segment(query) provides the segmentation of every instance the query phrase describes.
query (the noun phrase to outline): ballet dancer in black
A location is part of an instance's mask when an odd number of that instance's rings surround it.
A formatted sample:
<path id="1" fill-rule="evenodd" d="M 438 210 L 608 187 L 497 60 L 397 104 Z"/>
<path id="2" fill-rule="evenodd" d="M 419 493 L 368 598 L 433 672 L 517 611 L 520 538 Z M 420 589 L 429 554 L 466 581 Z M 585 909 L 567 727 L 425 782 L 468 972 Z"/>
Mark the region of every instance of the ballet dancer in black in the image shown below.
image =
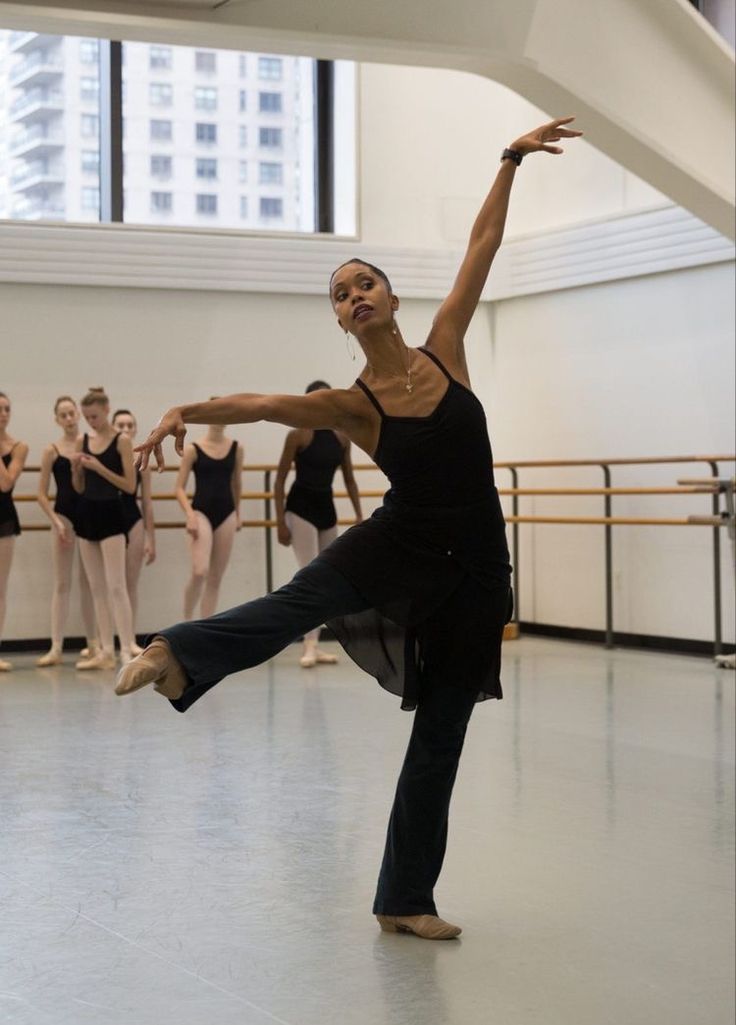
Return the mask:
<path id="1" fill-rule="evenodd" d="M 337 516 L 333 496 L 332 485 L 336 469 L 341 466 L 346 489 L 351 499 L 357 523 L 362 521 L 360 498 L 352 466 L 350 440 L 344 435 L 331 430 L 314 430 L 298 429 L 288 432 L 273 485 L 279 543 L 293 548 L 298 565 L 303 568 L 337 537 Z M 338 661 L 334 654 L 322 651 L 318 646 L 320 630 L 319 625 L 304 635 L 301 668 L 311 668 L 318 664 L 333 664 Z M 324 381 L 314 381 L 307 387 L 306 394 L 331 387 Z M 285 498 L 285 481 L 293 465 L 296 471 L 295 480 Z"/>
<path id="2" fill-rule="evenodd" d="M 116 692 L 124 695 L 150 683 L 182 713 L 226 675 L 260 664 L 320 622 L 327 621 L 356 662 L 402 699 L 402 708 L 416 709 L 410 742 L 396 792 L 374 906 L 381 928 L 440 940 L 458 935 L 461 929 L 439 918 L 433 896 L 446 848 L 449 803 L 468 721 L 477 700 L 502 697 L 499 675 L 503 629 L 511 614 L 511 568 L 483 406 L 471 391 L 463 340 L 503 235 L 511 187 L 519 164 L 530 152 L 562 153 L 556 142 L 582 134 L 568 126 L 573 119 L 563 117 L 520 137 L 502 154 L 501 167 L 472 228 L 468 247 L 452 290 L 438 310 L 424 346 L 408 348 L 395 320 L 400 302 L 383 271 L 358 258 L 345 262 L 331 275 L 329 295 L 340 327 L 356 337 L 367 362 L 354 386 L 346 390 L 320 390 L 305 396 L 243 394 L 169 409 L 139 451 L 144 466 L 152 452 L 161 467 L 163 439 L 172 434 L 181 452 L 187 423 L 278 422 L 294 428 L 340 430 L 376 461 L 392 483 L 381 508 L 369 519 L 349 529 L 280 590 L 214 617 L 161 630 L 141 655 L 119 673 Z"/>
<path id="3" fill-rule="evenodd" d="M 12 493 L 16 483 L 24 468 L 28 453 L 28 446 L 23 442 L 12 438 L 7 430 L 11 414 L 11 404 L 7 394 L 0 392 L 0 641 L 5 620 L 8 584 L 15 546 L 15 538 L 21 533 L 21 529 Z M 12 670 L 12 663 L 0 658 L 0 673 Z"/>
<path id="4" fill-rule="evenodd" d="M 192 565 L 192 573 L 184 591 L 184 619 L 191 619 L 201 596 L 201 615 L 206 618 L 215 612 L 221 583 L 231 555 L 235 533 L 240 527 L 240 508 L 244 452 L 242 444 L 225 436 L 224 427 L 212 425 L 200 442 L 185 446 L 175 488 L 176 496 L 186 516 L 186 527 Z M 195 477 L 195 492 L 191 502 L 185 489 L 192 470 Z"/>

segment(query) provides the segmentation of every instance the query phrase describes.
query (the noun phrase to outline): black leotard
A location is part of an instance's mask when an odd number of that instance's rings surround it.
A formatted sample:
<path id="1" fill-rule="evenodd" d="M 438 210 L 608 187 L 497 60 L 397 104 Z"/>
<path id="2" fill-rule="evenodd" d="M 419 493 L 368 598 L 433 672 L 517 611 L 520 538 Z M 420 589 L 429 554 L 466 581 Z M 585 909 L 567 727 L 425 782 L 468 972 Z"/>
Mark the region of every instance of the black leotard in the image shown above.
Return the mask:
<path id="1" fill-rule="evenodd" d="M 21 533 L 20 525 L 15 504 L 12 497 L 13 488 L 9 491 L 0 491 L 0 538 L 18 535 Z M 6 468 L 8 468 L 12 460 L 12 455 L 15 444 L 10 452 L 1 457 Z"/>
<path id="2" fill-rule="evenodd" d="M 136 472 L 136 491 L 132 494 L 121 492 L 121 500 L 122 500 L 126 534 L 128 534 L 138 521 L 142 519 L 142 514 L 138 502 L 138 493 L 141 482 L 141 474 L 138 469 Z"/>
<path id="3" fill-rule="evenodd" d="M 72 469 L 70 459 L 60 453 L 54 444 L 56 455 L 52 468 L 52 472 L 56 486 L 56 493 L 54 505 L 54 511 L 70 520 L 74 526 L 78 511 L 79 497 L 72 486 Z"/>
<path id="4" fill-rule="evenodd" d="M 402 708 L 415 708 L 421 683 L 423 647 L 427 629 L 440 630 L 448 656 L 447 670 L 459 685 L 477 691 L 479 699 L 502 696 L 500 681 L 500 648 L 503 625 L 511 616 L 510 564 L 503 516 L 494 479 L 491 449 L 483 406 L 474 394 L 451 376 L 433 352 L 417 350 L 435 363 L 448 380 L 447 389 L 432 414 L 424 417 L 389 416 L 363 381 L 357 382 L 382 419 L 375 460 L 392 484 L 381 507 L 367 520 L 349 529 L 318 556 L 343 574 L 372 607 L 368 612 L 341 618 L 328 623 L 353 659 L 389 690 L 402 696 Z M 464 602 L 447 602 L 454 592 L 477 596 Z M 458 590 L 469 577 L 477 586 Z M 448 619 L 441 617 L 444 606 L 453 607 Z"/>
<path id="5" fill-rule="evenodd" d="M 319 530 L 329 529 L 336 524 L 337 518 L 332 491 L 333 478 L 344 457 L 343 446 L 333 430 L 326 429 L 313 430 L 313 438 L 309 445 L 295 455 L 296 478 L 289 491 L 286 502 L 286 509 L 310 523 Z"/>
<path id="6" fill-rule="evenodd" d="M 85 488 L 78 504 L 77 534 L 84 539 L 91 541 L 100 541 L 112 536 L 126 533 L 122 498 L 119 489 L 100 475 L 90 470 L 85 470 Z M 123 476 L 122 458 L 118 449 L 118 434 L 114 437 L 106 449 L 101 453 L 91 453 L 89 446 L 89 436 L 84 434 L 82 451 L 95 456 L 109 471 Z"/>
<path id="7" fill-rule="evenodd" d="M 203 513 L 209 521 L 214 532 L 235 509 L 232 485 L 232 479 L 236 458 L 237 442 L 233 441 L 226 455 L 220 459 L 209 456 L 199 445 L 193 443 L 198 456 L 193 465 L 195 480 L 195 492 L 192 502 L 192 508 Z"/>

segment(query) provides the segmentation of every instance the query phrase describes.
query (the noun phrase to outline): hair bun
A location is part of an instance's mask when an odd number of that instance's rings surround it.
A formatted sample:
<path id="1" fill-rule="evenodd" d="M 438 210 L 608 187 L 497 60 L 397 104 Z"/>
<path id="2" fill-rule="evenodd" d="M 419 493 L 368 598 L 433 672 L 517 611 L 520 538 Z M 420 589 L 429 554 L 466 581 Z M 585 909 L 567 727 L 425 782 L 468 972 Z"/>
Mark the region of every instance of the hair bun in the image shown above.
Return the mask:
<path id="1" fill-rule="evenodd" d="M 100 386 L 91 386 L 89 389 L 90 392 L 98 394 L 104 394 L 105 392 L 104 387 Z"/>

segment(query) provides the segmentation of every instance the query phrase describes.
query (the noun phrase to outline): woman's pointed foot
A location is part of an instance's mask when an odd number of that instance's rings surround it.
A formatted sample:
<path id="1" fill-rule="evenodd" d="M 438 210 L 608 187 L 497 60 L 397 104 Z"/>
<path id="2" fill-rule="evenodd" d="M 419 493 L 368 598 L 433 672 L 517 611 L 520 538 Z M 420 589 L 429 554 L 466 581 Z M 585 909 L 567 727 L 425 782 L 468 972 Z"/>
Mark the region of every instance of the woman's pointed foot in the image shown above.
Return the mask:
<path id="1" fill-rule="evenodd" d="M 0 659 L 0 672 L 8 672 L 12 670 L 13 666 L 11 662 L 4 660 Z"/>
<path id="2" fill-rule="evenodd" d="M 100 650 L 97 654 L 93 655 L 88 658 L 83 658 L 78 660 L 75 665 L 76 669 L 81 671 L 96 670 L 108 670 L 116 668 L 116 657 L 114 652 L 110 651 Z"/>
<path id="3" fill-rule="evenodd" d="M 462 931 L 460 927 L 451 924 L 434 915 L 427 914 L 412 916 L 393 916 L 376 914 L 376 917 L 383 932 L 395 932 L 410 933 L 425 939 L 438 940 L 451 939 L 459 936 Z"/>
<path id="4" fill-rule="evenodd" d="M 317 664 L 338 664 L 338 657 L 331 653 L 324 652 L 319 649 L 315 652 Z"/>
<path id="5" fill-rule="evenodd" d="M 123 667 L 118 675 L 115 689 L 115 693 L 120 696 L 129 694 L 150 684 L 154 685 L 155 690 L 171 700 L 175 700 L 181 697 L 187 684 L 187 679 L 183 668 L 173 654 L 167 641 L 161 637 L 157 637 L 147 646 L 140 655 L 134 658 Z"/>

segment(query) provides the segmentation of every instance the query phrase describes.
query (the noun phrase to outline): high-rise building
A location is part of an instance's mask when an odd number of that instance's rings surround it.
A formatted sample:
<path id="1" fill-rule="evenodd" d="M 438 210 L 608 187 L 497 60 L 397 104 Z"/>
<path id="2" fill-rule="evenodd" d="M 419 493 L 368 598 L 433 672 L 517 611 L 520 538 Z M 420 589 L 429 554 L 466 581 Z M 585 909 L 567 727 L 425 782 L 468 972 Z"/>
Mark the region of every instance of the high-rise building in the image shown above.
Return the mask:
<path id="1" fill-rule="evenodd" d="M 314 231 L 314 63 L 312 59 L 127 42 L 123 46 L 124 220 L 129 223 L 303 231 Z M 100 114 L 99 41 L 37 33 L 4 31 L 0 33 L 0 217 L 36 220 L 99 221 Z"/>

